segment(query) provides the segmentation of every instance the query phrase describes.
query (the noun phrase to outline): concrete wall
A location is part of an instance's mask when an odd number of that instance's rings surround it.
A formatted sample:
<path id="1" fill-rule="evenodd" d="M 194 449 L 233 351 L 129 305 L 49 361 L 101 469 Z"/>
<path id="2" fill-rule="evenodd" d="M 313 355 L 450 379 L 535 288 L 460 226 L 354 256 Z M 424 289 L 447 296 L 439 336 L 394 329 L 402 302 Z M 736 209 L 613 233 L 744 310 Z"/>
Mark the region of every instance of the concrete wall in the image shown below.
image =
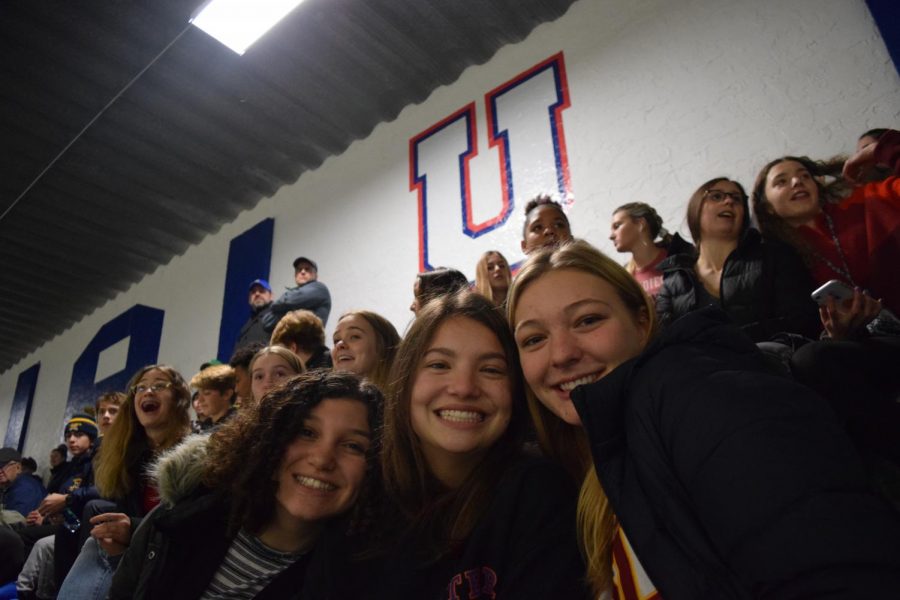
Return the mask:
<path id="1" fill-rule="evenodd" d="M 607 238 L 610 214 L 617 205 L 638 199 L 656 205 L 670 229 L 686 232 L 682 213 L 688 196 L 702 182 L 721 173 L 751 185 L 757 171 L 767 160 L 789 152 L 824 157 L 852 151 L 858 133 L 875 126 L 899 126 L 900 80 L 863 0 L 789 0 L 751 3 L 732 0 L 580 0 L 558 21 L 540 26 L 525 42 L 503 48 L 488 64 L 467 69 L 455 84 L 438 90 L 423 104 L 406 108 L 395 122 L 379 125 L 372 135 L 278 193 L 90 315 L 0 377 L 0 432 L 5 431 L 18 375 L 37 362 L 41 363 L 24 451 L 42 461 L 59 436 L 75 360 L 103 325 L 137 303 L 165 310 L 159 358 L 189 375 L 217 349 L 229 241 L 266 217 L 275 218 L 271 281 L 277 292 L 292 282 L 291 260 L 302 254 L 318 260 L 321 280 L 330 287 L 334 301 L 328 336 L 341 313 L 352 308 L 368 308 L 384 314 L 402 331 L 408 323 L 412 281 L 421 264 L 420 229 L 427 233 L 431 263 L 455 266 L 474 279 L 474 261 L 485 248 L 498 247 L 512 261 L 520 260 L 521 208 L 528 196 L 543 189 L 567 198 L 574 233 L 613 253 Z M 500 143 L 491 144 L 485 96 L 511 81 L 511 88 L 498 99 L 497 126 L 508 127 L 511 194 L 506 221 L 484 225 L 504 212 Z M 468 160 L 471 219 L 479 228 L 476 238 L 463 233 L 459 145 L 472 130 L 477 150 Z M 420 190 L 410 186 L 417 166 L 428 165 L 427 198 L 431 222 L 420 228 Z M 127 341 L 102 355 L 97 380 L 123 367 Z M 434 126 L 472 103 L 472 113 L 436 133 Z M 552 69 L 529 79 L 521 76 L 561 52 Z M 556 130 L 549 119 L 556 92 L 567 93 L 568 107 L 556 106 Z M 434 132 L 418 147 L 409 143 L 427 132 Z M 410 164 L 414 147 L 419 163 Z"/>

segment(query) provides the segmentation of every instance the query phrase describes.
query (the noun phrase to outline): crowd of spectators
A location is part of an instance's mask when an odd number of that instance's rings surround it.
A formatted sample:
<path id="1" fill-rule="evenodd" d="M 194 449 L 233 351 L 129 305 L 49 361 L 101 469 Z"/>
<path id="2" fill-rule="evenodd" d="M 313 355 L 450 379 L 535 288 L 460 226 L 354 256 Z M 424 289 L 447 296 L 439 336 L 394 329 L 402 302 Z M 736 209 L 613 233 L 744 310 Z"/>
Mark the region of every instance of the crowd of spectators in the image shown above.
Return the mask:
<path id="1" fill-rule="evenodd" d="M 711 177 L 686 200 L 685 217 L 694 244 L 668 233 L 652 205 L 632 201 L 613 210 L 610 237 L 617 251 L 632 255 L 625 268 L 575 236 L 563 205 L 542 194 L 526 203 L 521 248 L 526 258 L 515 277 L 504 254 L 489 250 L 477 261 L 473 285 L 460 270 L 445 266 L 414 277 L 412 310 L 417 316 L 402 337 L 387 319 L 367 309 L 341 314 L 328 349 L 324 335 L 332 300 L 312 258 L 296 258 L 294 286 L 275 298 L 268 280 L 256 279 L 248 285 L 249 314 L 229 364 L 206 363 L 188 380 L 166 364 L 148 365 L 134 374 L 125 390 L 111 392 L 65 422 L 64 444 L 52 450 L 46 487 L 34 462 L 10 447 L 0 451 L 0 584 L 13 581 L 19 598 L 606 598 L 704 598 L 889 597 L 900 585 L 900 381 L 892 372 L 900 360 L 900 276 L 900 177 L 900 131 L 874 129 L 861 136 L 856 154 L 848 160 L 817 161 L 789 155 L 763 167 L 750 193 L 728 176 Z"/>

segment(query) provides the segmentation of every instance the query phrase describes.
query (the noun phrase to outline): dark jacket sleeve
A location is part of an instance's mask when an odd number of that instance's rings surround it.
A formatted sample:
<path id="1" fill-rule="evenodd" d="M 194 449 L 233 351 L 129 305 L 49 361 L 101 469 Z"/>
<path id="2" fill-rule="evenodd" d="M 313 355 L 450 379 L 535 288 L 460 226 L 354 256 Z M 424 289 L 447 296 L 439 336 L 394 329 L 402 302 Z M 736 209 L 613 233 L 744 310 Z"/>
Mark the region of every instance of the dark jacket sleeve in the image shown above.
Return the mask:
<path id="1" fill-rule="evenodd" d="M 500 595 L 505 598 L 564 598 L 574 600 L 591 598 L 584 581 L 585 567 L 579 552 L 576 534 L 576 508 L 577 491 L 566 473 L 555 466 L 538 463 L 528 469 L 519 494 L 516 520 L 508 546 L 510 567 L 503 575 L 505 584 Z"/>
<path id="2" fill-rule="evenodd" d="M 697 308 L 697 298 L 696 287 L 700 285 L 693 274 L 692 267 L 674 267 L 663 269 L 664 276 L 663 283 L 656 298 L 656 309 L 658 321 L 661 327 L 667 327 L 681 317 Z M 672 260 L 680 260 L 681 256 L 675 256 Z"/>
<path id="3" fill-rule="evenodd" d="M 144 585 L 159 559 L 159 549 L 153 541 L 155 531 L 154 524 L 157 511 L 162 510 L 157 507 L 143 519 L 137 518 L 132 518 L 132 534 L 130 543 L 126 551 L 123 555 L 114 574 L 107 600 L 136 600 L 144 597 Z"/>
<path id="4" fill-rule="evenodd" d="M 99 498 L 99 493 L 94 485 L 94 477 L 93 464 L 91 458 L 87 458 L 73 463 L 68 478 L 63 482 L 62 487 L 59 492 L 69 496 L 68 505 L 79 516 L 82 512 L 86 503 L 90 500 Z"/>
<path id="5" fill-rule="evenodd" d="M 659 290 L 655 300 L 655 304 L 657 319 L 660 326 L 664 327 L 671 323 L 674 319 L 674 311 L 673 298 L 672 281 L 671 277 L 664 277 L 663 283 Z"/>
<path id="6" fill-rule="evenodd" d="M 81 514 L 88 501 L 101 498 L 99 492 L 95 485 L 82 486 L 74 490 L 70 493 L 71 497 L 70 504 L 72 508 L 77 514 Z"/>
<path id="7" fill-rule="evenodd" d="M 670 368 L 699 376 L 679 381 L 669 378 L 664 389 L 659 378 L 651 385 L 658 400 L 650 408 L 650 414 L 657 414 L 662 447 L 670 449 L 671 464 L 700 522 L 717 552 L 756 598 L 825 597 L 840 589 L 839 597 L 887 597 L 896 593 L 900 580 L 900 521 L 884 502 L 870 493 L 857 454 L 823 401 L 807 388 L 781 378 L 751 370 L 714 370 L 699 374 L 670 351 L 657 359 L 670 361 Z"/>
<path id="8" fill-rule="evenodd" d="M 751 339 L 758 341 L 768 340 L 780 332 L 799 334 L 812 339 L 817 339 L 821 329 L 817 306 L 810 297 L 814 287 L 813 281 L 809 272 L 797 253 L 790 247 L 776 240 L 762 242 L 763 263 L 763 287 L 760 291 L 763 297 L 759 299 L 760 320 L 741 326 Z"/>
<path id="9" fill-rule="evenodd" d="M 16 511 L 26 517 L 32 511 L 37 509 L 46 494 L 42 484 L 31 476 L 26 474 L 20 474 L 13 486 L 7 490 L 3 499 L 3 508 Z"/>

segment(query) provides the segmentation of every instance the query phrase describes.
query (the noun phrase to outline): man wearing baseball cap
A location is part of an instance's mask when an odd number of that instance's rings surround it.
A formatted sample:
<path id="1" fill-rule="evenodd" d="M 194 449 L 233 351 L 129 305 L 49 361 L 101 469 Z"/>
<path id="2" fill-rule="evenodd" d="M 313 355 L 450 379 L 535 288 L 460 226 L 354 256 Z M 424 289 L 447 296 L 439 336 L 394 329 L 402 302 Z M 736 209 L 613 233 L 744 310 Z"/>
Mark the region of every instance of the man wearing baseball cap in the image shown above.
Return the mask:
<path id="1" fill-rule="evenodd" d="M 38 507 L 45 494 L 44 486 L 35 478 L 22 474 L 22 458 L 18 451 L 13 448 L 1 448 L 0 453 L 0 508 L 18 512 L 23 518 Z"/>
<path id="2" fill-rule="evenodd" d="M 263 323 L 262 317 L 268 311 L 273 299 L 272 291 L 268 282 L 263 279 L 256 279 L 249 284 L 248 301 L 250 308 L 250 316 L 241 329 L 235 344 L 233 352 L 246 345 L 256 342 L 268 343 L 269 335 Z"/>
<path id="3" fill-rule="evenodd" d="M 301 256 L 296 259 L 293 263 L 296 287 L 289 288 L 276 300 L 271 305 L 266 313 L 262 318 L 267 332 L 270 334 L 282 317 L 289 312 L 302 309 L 311 311 L 322 320 L 323 325 L 327 323 L 331 307 L 331 300 L 330 293 L 327 287 L 317 279 L 318 275 L 317 264 L 311 259 Z"/>

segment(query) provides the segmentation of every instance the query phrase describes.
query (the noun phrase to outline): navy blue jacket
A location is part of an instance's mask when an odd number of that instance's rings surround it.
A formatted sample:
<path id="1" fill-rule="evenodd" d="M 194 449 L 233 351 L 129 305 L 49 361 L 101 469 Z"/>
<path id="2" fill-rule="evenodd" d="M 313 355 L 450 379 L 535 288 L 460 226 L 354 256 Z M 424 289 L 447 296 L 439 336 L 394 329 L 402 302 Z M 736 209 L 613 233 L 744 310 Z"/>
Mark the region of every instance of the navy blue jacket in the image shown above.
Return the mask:
<path id="1" fill-rule="evenodd" d="M 44 487 L 36 478 L 24 473 L 21 473 L 12 484 L 3 491 L 0 491 L 0 504 L 4 509 L 17 511 L 26 517 L 31 511 L 36 510 L 40 503 L 44 498 L 46 494 Z"/>
<path id="2" fill-rule="evenodd" d="M 268 308 L 260 313 L 260 317 L 267 332 L 271 333 L 278 322 L 286 313 L 296 310 L 305 309 L 314 312 L 326 325 L 331 308 L 331 299 L 329 289 L 322 283 L 316 280 L 300 286 L 287 289 L 279 298 L 270 304 Z"/>
<path id="3" fill-rule="evenodd" d="M 358 600 L 429 599 L 547 599 L 586 600 L 591 597 L 584 582 L 585 571 L 576 540 L 576 510 L 577 490 L 567 473 L 545 459 L 523 458 L 507 468 L 496 484 L 491 502 L 465 542 L 438 560 L 428 560 L 422 557 L 421 545 L 415 539 L 416 532 L 401 536 L 384 555 L 367 563 L 357 564 L 349 577 L 361 586 L 352 596 Z"/>
<path id="4" fill-rule="evenodd" d="M 625 362 L 596 383 L 574 389 L 572 399 L 588 434 L 597 473 L 623 529 L 648 574 L 665 600 L 725 598 L 894 598 L 900 588 L 900 519 L 883 500 L 870 493 L 860 460 L 826 403 L 806 387 L 769 372 L 759 350 L 715 307 L 692 312 L 669 326 L 640 356 Z"/>

